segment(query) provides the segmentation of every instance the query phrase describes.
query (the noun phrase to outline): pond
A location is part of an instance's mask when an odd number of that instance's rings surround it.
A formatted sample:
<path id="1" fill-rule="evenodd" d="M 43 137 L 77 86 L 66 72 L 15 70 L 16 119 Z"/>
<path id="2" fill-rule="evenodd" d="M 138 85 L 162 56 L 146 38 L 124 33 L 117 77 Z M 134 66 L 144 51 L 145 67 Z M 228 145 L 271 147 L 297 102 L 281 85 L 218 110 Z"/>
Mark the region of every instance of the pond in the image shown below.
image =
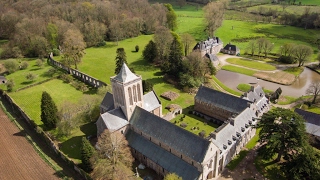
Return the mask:
<path id="1" fill-rule="evenodd" d="M 284 95 L 292 96 L 294 97 L 298 97 L 306 95 L 306 91 L 309 86 L 312 82 L 316 80 L 320 80 L 320 75 L 313 71 L 307 68 L 304 68 L 304 70 L 293 84 L 289 86 L 279 84 L 266 81 L 249 76 L 233 72 L 223 70 L 219 70 L 216 75 L 217 78 L 223 83 L 229 87 L 235 90 L 237 90 L 237 85 L 241 83 L 250 84 L 258 84 L 266 89 L 274 91 L 278 88 L 281 87 L 283 96 Z"/>

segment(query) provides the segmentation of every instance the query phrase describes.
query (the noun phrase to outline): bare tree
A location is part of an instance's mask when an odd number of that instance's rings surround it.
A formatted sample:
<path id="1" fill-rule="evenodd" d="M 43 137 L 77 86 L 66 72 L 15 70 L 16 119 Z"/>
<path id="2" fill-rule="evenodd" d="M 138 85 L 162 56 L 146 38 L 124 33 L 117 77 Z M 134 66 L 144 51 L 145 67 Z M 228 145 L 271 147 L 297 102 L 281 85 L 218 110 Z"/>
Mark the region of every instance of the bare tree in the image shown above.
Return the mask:
<path id="1" fill-rule="evenodd" d="M 189 53 L 190 48 L 190 44 L 194 42 L 195 40 L 190 34 L 186 33 L 185 33 L 181 35 L 182 43 L 184 47 L 183 47 L 184 49 L 184 53 L 186 57 Z"/>
<path id="2" fill-rule="evenodd" d="M 267 58 L 268 53 L 270 53 L 274 46 L 275 45 L 268 40 L 266 38 L 265 40 L 262 47 L 263 51 L 265 55 L 265 58 Z"/>
<path id="3" fill-rule="evenodd" d="M 181 9 L 186 3 L 186 0 L 177 0 L 177 3 Z"/>
<path id="4" fill-rule="evenodd" d="M 306 91 L 307 95 L 308 94 L 314 95 L 313 96 L 312 104 L 314 104 L 318 95 L 319 95 L 320 91 L 320 82 L 319 80 L 317 81 L 312 82 Z"/>
<path id="5" fill-rule="evenodd" d="M 252 56 L 254 56 L 254 54 L 257 48 L 257 43 L 253 40 L 251 40 L 248 44 L 247 49 L 251 55 Z"/>
<path id="6" fill-rule="evenodd" d="M 294 48 L 295 45 L 292 43 L 288 43 L 284 44 L 284 45 L 280 47 L 280 55 L 285 56 L 292 56 Z"/>
<path id="7" fill-rule="evenodd" d="M 293 54 L 294 56 L 297 60 L 299 62 L 298 67 L 303 66 L 305 61 L 306 61 L 310 58 L 313 53 L 313 51 L 311 47 L 306 45 L 296 45 L 294 48 L 293 52 L 294 52 Z"/>
<path id="8" fill-rule="evenodd" d="M 225 6 L 223 2 L 217 1 L 219 2 L 211 2 L 209 3 L 204 7 L 205 17 L 207 25 L 206 29 L 209 35 L 210 36 L 214 36 L 214 33 L 218 27 L 219 28 L 222 24 L 223 18 L 225 10 Z"/>
<path id="9" fill-rule="evenodd" d="M 97 152 L 91 159 L 94 168 L 91 176 L 95 179 L 114 179 L 118 180 L 123 179 L 128 179 L 131 174 L 127 174 L 127 171 L 124 169 L 131 168 L 133 161 L 133 159 L 128 143 L 123 135 L 117 132 L 111 133 L 107 130 L 106 130 L 99 136 L 97 144 L 99 150 Z"/>

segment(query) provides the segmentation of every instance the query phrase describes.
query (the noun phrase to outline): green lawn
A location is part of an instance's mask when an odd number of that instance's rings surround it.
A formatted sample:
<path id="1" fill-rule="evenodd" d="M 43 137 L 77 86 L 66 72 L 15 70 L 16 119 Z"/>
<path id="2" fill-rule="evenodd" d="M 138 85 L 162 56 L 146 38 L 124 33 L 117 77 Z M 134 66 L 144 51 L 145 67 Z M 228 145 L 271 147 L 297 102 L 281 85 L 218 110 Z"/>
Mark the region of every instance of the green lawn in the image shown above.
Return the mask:
<path id="1" fill-rule="evenodd" d="M 269 64 L 256 61 L 247 59 L 234 58 L 230 58 L 226 60 L 228 62 L 232 64 L 234 64 L 242 66 L 259 70 L 269 71 L 276 70 L 276 67 L 272 65 Z"/>
<path id="2" fill-rule="evenodd" d="M 270 40 L 274 44 L 274 48 L 272 52 L 278 53 L 279 49 L 282 45 L 286 43 L 303 44 L 311 46 L 315 51 L 317 47 L 313 45 L 314 40 L 318 34 L 318 30 L 311 30 L 309 29 L 305 30 L 301 28 L 289 26 L 285 26 L 274 24 L 267 24 L 251 22 L 240 21 L 230 20 L 224 20 L 222 26 L 215 32 L 216 36 L 220 37 L 225 44 L 230 42 L 237 45 L 240 49 L 242 54 L 244 53 L 246 48 L 249 41 L 260 37 L 264 37 Z"/>
<path id="3" fill-rule="evenodd" d="M 243 92 L 248 92 L 250 90 L 251 86 L 252 85 L 246 84 L 238 84 L 237 89 Z"/>
<path id="4" fill-rule="evenodd" d="M 230 71 L 234 72 L 247 75 L 249 76 L 253 76 L 257 71 L 252 70 L 248 69 L 235 66 L 231 65 L 226 65 L 221 68 L 224 70 Z"/>
<path id="5" fill-rule="evenodd" d="M 219 80 L 214 76 L 212 77 L 213 81 L 214 81 L 222 88 L 226 91 L 236 96 L 240 96 L 243 94 L 230 88 L 225 85 Z"/>
<path id="6" fill-rule="evenodd" d="M 243 151 L 239 151 L 241 152 L 233 158 L 227 165 L 226 167 L 231 170 L 231 171 L 235 169 L 240 162 L 245 158 L 248 153 L 248 151 L 246 150 L 241 150 Z"/>
<path id="7" fill-rule="evenodd" d="M 63 81 L 58 79 L 54 79 L 45 83 L 26 89 L 21 91 L 9 93 L 10 96 L 26 113 L 37 125 L 43 125 L 40 118 L 41 110 L 40 108 L 42 92 L 47 91 L 51 96 L 58 107 L 65 101 L 69 101 L 75 103 L 83 97 L 83 93 L 77 90 L 69 84 L 63 83 Z"/>
<path id="8" fill-rule="evenodd" d="M 245 147 L 249 150 L 253 149 L 255 147 L 259 140 L 259 133 L 261 129 L 259 129 L 261 128 L 257 129 L 255 134 L 252 138 L 246 145 Z"/>
<path id="9" fill-rule="evenodd" d="M 285 11 L 292 14 L 301 15 L 305 13 L 305 9 L 308 8 L 310 8 L 310 13 L 315 13 L 320 11 L 320 6 L 306 6 L 290 5 L 292 6 L 287 6 L 285 9 Z M 249 7 L 247 8 L 247 12 L 259 12 L 259 8 L 261 7 L 265 9 L 267 11 L 269 11 L 269 9 L 278 11 L 278 12 L 282 13 L 283 11 L 282 5 L 274 4 L 265 4 L 267 5 L 262 5 Z M 303 5 L 311 5 L 311 4 L 304 3 L 304 1 L 301 1 Z M 320 3 L 318 0 L 318 5 L 320 5 Z M 314 4 L 316 3 L 312 4 L 313 5 L 316 5 Z M 317 0 L 313 0 L 315 1 Z"/>
<path id="10" fill-rule="evenodd" d="M 36 65 L 36 59 L 21 59 L 21 62 L 26 61 L 29 65 L 27 69 L 22 70 L 18 70 L 15 72 L 6 76 L 7 79 L 11 79 L 14 81 L 15 85 L 13 89 L 13 91 L 14 91 L 23 87 L 40 82 L 50 78 L 50 76 L 46 75 L 46 72 L 49 70 L 51 66 L 48 65 L 45 60 L 43 67 L 41 67 L 41 68 Z M 26 79 L 26 75 L 29 73 L 31 73 L 36 75 L 36 78 L 32 81 Z M 12 59 L 7 59 L 9 60 L 3 60 L 2 59 L 1 64 L 6 63 L 4 62 Z M 1 86 L 1 88 L 6 89 L 4 85 Z"/>
<path id="11" fill-rule="evenodd" d="M 289 68 L 284 70 L 284 71 L 294 75 L 297 76 L 298 76 L 303 72 L 304 68 L 302 67 L 291 67 Z"/>

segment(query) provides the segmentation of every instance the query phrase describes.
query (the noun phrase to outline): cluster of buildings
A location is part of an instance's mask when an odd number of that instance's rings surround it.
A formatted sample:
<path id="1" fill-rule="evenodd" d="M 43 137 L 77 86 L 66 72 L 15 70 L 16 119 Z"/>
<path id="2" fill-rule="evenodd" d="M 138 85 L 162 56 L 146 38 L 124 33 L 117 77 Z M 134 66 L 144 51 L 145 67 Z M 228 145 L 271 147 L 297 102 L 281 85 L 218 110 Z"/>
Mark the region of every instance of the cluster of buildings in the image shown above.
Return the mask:
<path id="1" fill-rule="evenodd" d="M 269 102 L 260 86 L 254 87 L 248 92 L 239 98 L 204 86 L 200 87 L 194 99 L 194 108 L 192 113 L 205 119 L 222 125 L 207 137 L 203 138 L 188 131 L 162 118 L 162 104 L 155 92 L 153 91 L 143 95 L 142 86 L 142 78 L 130 71 L 126 64 L 124 64 L 119 74 L 110 78 L 113 92 L 105 95 L 100 107 L 101 114 L 97 122 L 98 135 L 107 129 L 113 133 L 120 133 L 125 136 L 132 150 L 132 154 L 136 159 L 162 176 L 168 173 L 173 172 L 185 179 L 191 180 L 196 179 L 204 180 L 217 178 L 224 168 L 230 161 L 233 157 L 239 153 L 241 148 L 255 135 L 255 129 L 250 127 L 257 123 L 257 118 L 269 110 Z"/>

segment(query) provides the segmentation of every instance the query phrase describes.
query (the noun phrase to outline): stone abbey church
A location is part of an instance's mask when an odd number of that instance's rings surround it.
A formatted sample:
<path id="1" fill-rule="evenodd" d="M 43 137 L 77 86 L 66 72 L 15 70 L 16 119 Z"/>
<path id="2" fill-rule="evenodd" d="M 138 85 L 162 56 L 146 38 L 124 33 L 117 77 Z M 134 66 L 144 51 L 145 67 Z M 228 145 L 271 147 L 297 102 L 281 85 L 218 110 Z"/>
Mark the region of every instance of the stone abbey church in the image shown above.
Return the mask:
<path id="1" fill-rule="evenodd" d="M 106 129 L 114 133 L 120 133 L 124 134 L 132 150 L 132 154 L 136 159 L 162 176 L 171 172 L 175 173 L 185 180 L 197 180 L 216 179 L 225 167 L 235 155 L 239 153 L 241 148 L 254 136 L 256 130 L 250 127 L 257 123 L 257 119 L 265 112 L 269 110 L 269 102 L 260 86 L 252 87 L 251 90 L 240 97 L 237 97 L 208 88 L 204 86 L 200 87 L 194 99 L 194 108 L 193 113 L 209 121 L 212 121 L 222 125 L 213 132 L 206 139 L 194 134 L 171 123 L 162 118 L 162 105 L 155 92 L 153 91 L 143 95 L 142 86 L 142 78 L 130 71 L 128 67 L 124 64 L 119 74 L 115 76 L 111 77 L 112 89 L 113 94 L 109 93 L 106 94 L 100 106 L 101 115 L 96 123 L 99 135 Z"/>

